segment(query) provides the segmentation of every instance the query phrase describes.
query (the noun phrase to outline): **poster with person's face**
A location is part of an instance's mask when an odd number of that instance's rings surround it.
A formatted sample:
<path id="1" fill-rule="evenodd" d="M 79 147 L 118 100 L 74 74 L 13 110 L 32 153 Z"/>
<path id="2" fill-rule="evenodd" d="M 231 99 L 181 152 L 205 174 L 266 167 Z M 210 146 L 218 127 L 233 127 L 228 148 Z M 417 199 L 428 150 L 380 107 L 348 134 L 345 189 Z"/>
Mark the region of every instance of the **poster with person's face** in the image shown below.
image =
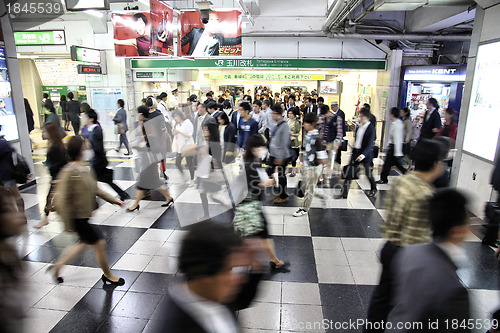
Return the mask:
<path id="1" fill-rule="evenodd" d="M 241 23 L 241 12 L 238 10 L 225 10 L 211 11 L 208 22 L 205 24 L 201 23 L 200 12 L 193 10 L 181 11 L 179 29 L 179 56 L 200 57 L 223 56 L 242 56 Z"/>
<path id="2" fill-rule="evenodd" d="M 150 12 L 144 11 L 127 12 L 117 13 L 113 13 L 112 17 L 114 36 L 115 55 L 119 57 L 151 56 L 151 17 Z"/>
<path id="3" fill-rule="evenodd" d="M 150 0 L 151 34 L 151 40 L 152 44 L 151 48 L 151 52 L 156 55 L 173 55 L 173 9 L 158 0 Z"/>

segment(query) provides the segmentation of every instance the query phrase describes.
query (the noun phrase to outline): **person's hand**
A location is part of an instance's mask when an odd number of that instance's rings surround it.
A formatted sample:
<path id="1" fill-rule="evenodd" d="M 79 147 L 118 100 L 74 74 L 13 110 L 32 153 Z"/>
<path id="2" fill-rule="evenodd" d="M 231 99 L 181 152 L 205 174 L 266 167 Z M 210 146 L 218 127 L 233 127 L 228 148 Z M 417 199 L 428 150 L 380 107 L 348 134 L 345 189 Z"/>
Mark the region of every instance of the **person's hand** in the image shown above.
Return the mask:
<path id="1" fill-rule="evenodd" d="M 269 179 L 260 183 L 259 184 L 260 187 L 269 187 L 274 185 L 275 184 L 275 180 L 273 179 Z"/>
<path id="2" fill-rule="evenodd" d="M 495 257 L 499 262 L 500 260 L 500 247 L 498 248 L 497 249 L 495 253 Z"/>
<path id="3" fill-rule="evenodd" d="M 339 149 L 340 145 L 341 144 L 338 143 L 334 144 L 333 149 L 335 151 L 337 151 Z"/>
<path id="4" fill-rule="evenodd" d="M 119 205 L 122 209 L 125 205 L 126 204 L 122 201 L 117 199 L 114 203 L 114 204 Z"/>
<path id="5" fill-rule="evenodd" d="M 364 158 L 364 157 L 365 156 L 361 155 L 357 157 L 355 161 L 357 162 L 361 162 Z"/>

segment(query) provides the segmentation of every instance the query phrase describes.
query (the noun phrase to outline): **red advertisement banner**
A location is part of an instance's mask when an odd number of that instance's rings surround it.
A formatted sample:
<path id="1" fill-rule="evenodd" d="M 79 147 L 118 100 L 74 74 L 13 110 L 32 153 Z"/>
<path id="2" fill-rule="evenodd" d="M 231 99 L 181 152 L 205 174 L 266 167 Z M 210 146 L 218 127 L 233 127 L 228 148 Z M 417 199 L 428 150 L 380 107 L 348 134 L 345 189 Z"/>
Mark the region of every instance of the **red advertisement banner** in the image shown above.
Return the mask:
<path id="1" fill-rule="evenodd" d="M 157 55 L 174 55 L 173 48 L 173 9 L 158 0 L 150 0 L 151 24 L 151 37 L 152 43 L 151 52 Z"/>
<path id="2" fill-rule="evenodd" d="M 229 10 L 225 11 L 221 10 L 210 12 L 209 21 L 205 24 L 201 23 L 200 12 L 192 10 L 188 11 L 181 11 L 179 29 L 179 56 L 200 57 L 223 56 L 242 56 L 241 29 L 241 12 L 238 10 Z"/>

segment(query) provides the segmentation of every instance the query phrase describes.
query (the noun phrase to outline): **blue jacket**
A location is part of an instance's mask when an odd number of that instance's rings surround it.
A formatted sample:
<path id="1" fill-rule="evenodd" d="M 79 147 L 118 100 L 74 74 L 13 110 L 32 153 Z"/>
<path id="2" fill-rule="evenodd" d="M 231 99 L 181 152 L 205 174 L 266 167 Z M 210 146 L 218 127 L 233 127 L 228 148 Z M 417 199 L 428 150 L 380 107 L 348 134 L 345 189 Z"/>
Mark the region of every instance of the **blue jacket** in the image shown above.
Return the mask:
<path id="1" fill-rule="evenodd" d="M 254 134 L 258 134 L 258 123 L 252 118 L 250 118 L 248 122 L 243 118 L 241 118 L 238 127 L 239 131 L 238 134 L 238 138 L 237 142 L 238 146 L 244 149 L 246 144 L 246 142 L 249 136 Z"/>

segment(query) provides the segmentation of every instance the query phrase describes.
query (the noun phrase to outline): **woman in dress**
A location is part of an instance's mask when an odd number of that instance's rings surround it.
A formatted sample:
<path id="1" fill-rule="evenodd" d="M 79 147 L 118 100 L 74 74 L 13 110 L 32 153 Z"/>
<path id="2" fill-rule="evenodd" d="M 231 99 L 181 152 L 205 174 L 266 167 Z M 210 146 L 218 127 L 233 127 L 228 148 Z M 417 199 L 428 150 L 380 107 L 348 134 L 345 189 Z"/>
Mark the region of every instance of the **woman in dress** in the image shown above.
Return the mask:
<path id="1" fill-rule="evenodd" d="M 266 142 L 261 135 L 251 135 L 246 142 L 246 149 L 243 157 L 244 161 L 248 193 L 245 199 L 237 206 L 234 221 L 236 230 L 245 237 L 256 237 L 262 239 L 262 244 L 270 259 L 270 265 L 272 269 L 283 268 L 287 266 L 283 261 L 279 260 L 276 254 L 274 243 L 269 234 L 266 219 L 262 211 L 262 204 L 264 192 L 264 188 L 275 185 L 274 179 L 261 180 L 260 176 L 266 173 L 258 171 L 262 168 L 262 160 L 267 154 Z M 248 225 L 254 225 L 251 228 L 254 232 L 249 232 Z M 244 225 L 244 232 L 237 226 Z M 244 221 L 242 224 L 238 223 Z"/>
<path id="2" fill-rule="evenodd" d="M 140 202 L 145 196 L 145 191 L 150 190 L 156 190 L 162 194 L 167 201 L 161 207 L 169 207 L 173 204 L 174 200 L 170 195 L 159 177 L 158 170 L 158 164 L 163 158 L 162 144 L 161 143 L 164 132 L 159 116 L 155 117 L 153 112 L 150 113 L 150 107 L 141 105 L 137 108 L 139 124 L 139 143 L 132 143 L 139 154 L 138 163 L 140 163 L 139 175 L 137 181 L 137 190 L 134 203 L 125 211 L 132 212 L 140 209 Z"/>
<path id="3" fill-rule="evenodd" d="M 52 208 L 52 201 L 55 190 L 56 179 L 60 171 L 67 163 L 66 150 L 62 141 L 58 126 L 54 123 L 48 123 L 44 129 L 44 134 L 48 140 L 48 148 L 46 162 L 51 178 L 49 191 L 46 200 L 46 204 L 44 210 L 44 214 L 40 222 L 33 227 L 37 229 L 49 224 L 48 216 Z"/>
<path id="4" fill-rule="evenodd" d="M 172 115 L 175 122 L 173 133 L 177 141 L 177 145 L 176 166 L 183 177 L 184 175 L 183 169 L 181 163 L 183 158 L 182 153 L 184 148 L 188 145 L 194 145 L 193 135 L 194 129 L 193 125 L 190 120 L 186 119 L 185 115 L 181 111 L 175 110 Z M 190 175 L 189 182 L 190 180 L 189 187 L 194 187 L 194 155 L 192 156 L 185 156 L 186 162 Z"/>
<path id="5" fill-rule="evenodd" d="M 84 140 L 81 136 L 73 136 L 67 144 L 67 154 L 70 161 L 60 172 L 56 189 L 55 206 L 65 225 L 65 231 L 75 231 L 79 237 L 79 241 L 73 245 L 65 249 L 54 265 L 49 266 L 46 272 L 50 272 L 57 283 L 62 283 L 63 279 L 60 275 L 61 269 L 89 245 L 94 248 L 96 259 L 103 271 L 102 282 L 117 285 L 122 285 L 126 282 L 111 272 L 105 250 L 106 243 L 99 229 L 88 223 L 92 213 L 97 208 L 96 195 L 111 203 L 123 206 L 123 202 L 112 196 L 98 187 L 95 176 L 89 167 L 84 164 L 85 147 Z"/>

